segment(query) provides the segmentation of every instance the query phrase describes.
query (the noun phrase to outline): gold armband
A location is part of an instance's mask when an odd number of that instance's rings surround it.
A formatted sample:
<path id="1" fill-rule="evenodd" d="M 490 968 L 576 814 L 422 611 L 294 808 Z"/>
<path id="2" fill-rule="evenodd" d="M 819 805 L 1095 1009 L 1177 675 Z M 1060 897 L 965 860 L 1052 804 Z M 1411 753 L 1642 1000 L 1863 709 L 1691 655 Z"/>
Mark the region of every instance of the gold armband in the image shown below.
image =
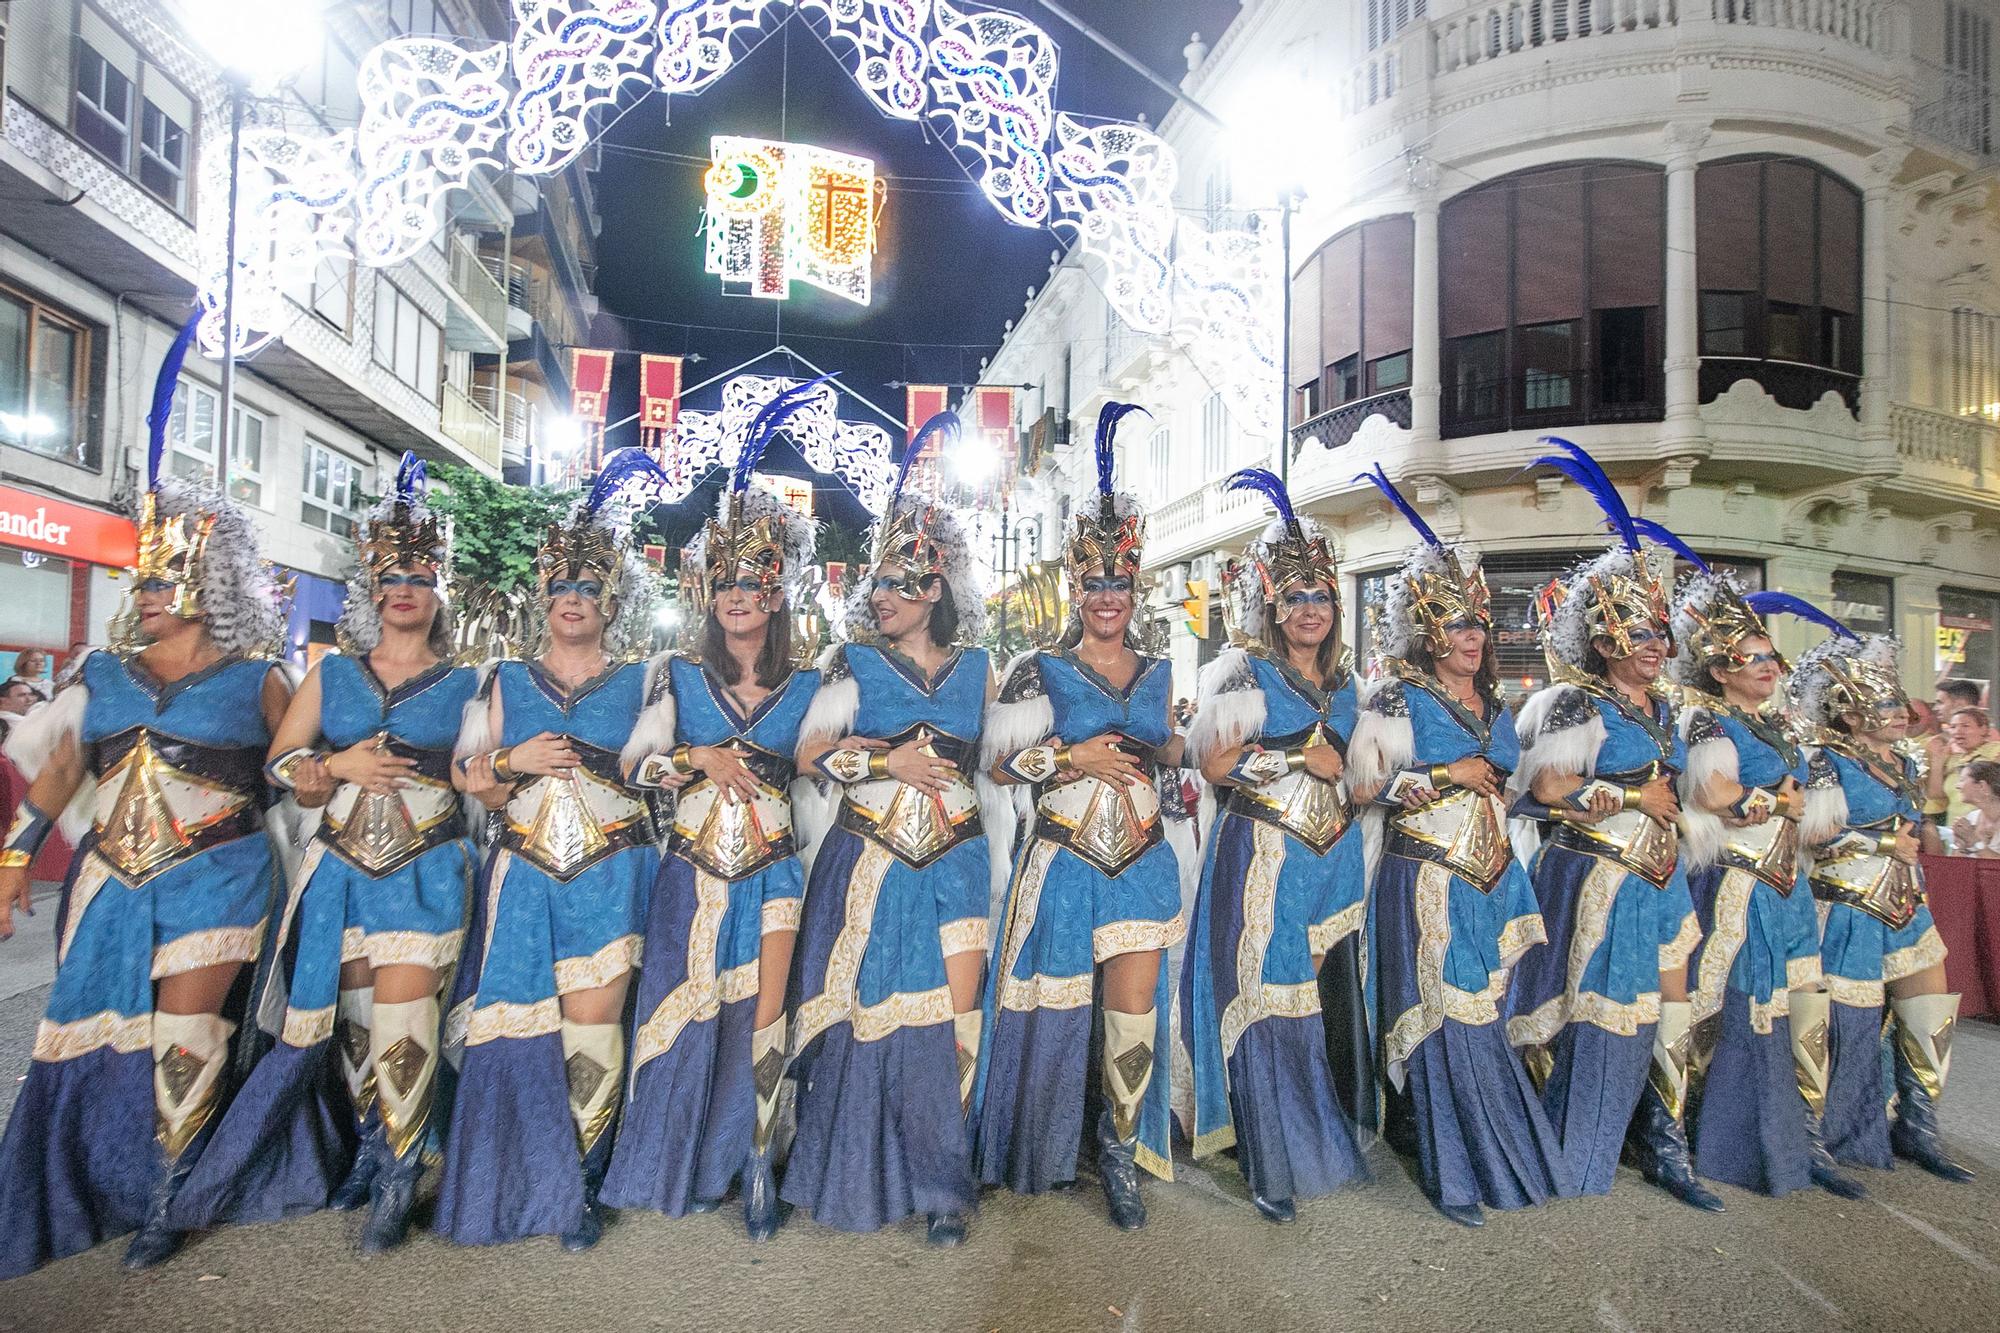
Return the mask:
<path id="1" fill-rule="evenodd" d="M 1449 773 L 1449 766 L 1444 764 L 1431 765 L 1428 776 L 1430 784 L 1434 790 L 1442 791 L 1453 783 Z"/>
<path id="2" fill-rule="evenodd" d="M 888 752 L 879 750 L 868 751 L 867 770 L 869 777 L 877 779 L 890 777 Z"/>
<path id="3" fill-rule="evenodd" d="M 0 869 L 10 869 L 27 867 L 32 863 L 33 857 L 27 851 L 9 848 L 4 850 L 0 850 Z"/>
<path id="4" fill-rule="evenodd" d="M 1621 811 L 1632 811 L 1641 809 L 1642 789 L 1634 787 L 1623 787 L 1622 792 Z"/>
<path id="5" fill-rule="evenodd" d="M 496 780 L 500 782 L 512 782 L 517 780 L 519 776 L 509 765 L 512 747 L 502 747 L 491 752 L 489 758 Z"/>
<path id="6" fill-rule="evenodd" d="M 1054 751 L 1052 758 L 1057 770 L 1072 768 L 1072 751 L 1070 746 L 1066 744 L 1057 747 Z"/>
<path id="7" fill-rule="evenodd" d="M 1288 773 L 1296 773 L 1302 771 L 1306 766 L 1306 756 L 1302 747 L 1285 751 L 1286 768 Z"/>
<path id="8" fill-rule="evenodd" d="M 667 756 L 667 762 L 674 772 L 683 776 L 693 776 L 698 770 L 691 757 L 691 745 L 684 743 L 675 747 Z"/>

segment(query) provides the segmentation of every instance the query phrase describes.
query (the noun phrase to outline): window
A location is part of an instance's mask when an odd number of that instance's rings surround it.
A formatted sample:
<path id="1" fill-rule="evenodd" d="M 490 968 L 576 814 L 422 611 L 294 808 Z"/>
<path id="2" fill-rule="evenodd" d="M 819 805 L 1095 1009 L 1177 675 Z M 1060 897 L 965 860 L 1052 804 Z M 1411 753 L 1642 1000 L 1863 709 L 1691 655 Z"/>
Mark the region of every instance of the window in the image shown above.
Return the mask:
<path id="1" fill-rule="evenodd" d="M 177 213 L 187 214 L 190 140 L 194 117 L 193 100 L 158 67 L 142 59 L 138 49 L 89 7 L 80 9 L 76 49 L 73 127 L 76 136 Z"/>
<path id="2" fill-rule="evenodd" d="M 91 468 L 98 467 L 98 452 L 86 411 L 91 334 L 85 326 L 16 291 L 0 287 L 0 442 Z"/>
<path id="3" fill-rule="evenodd" d="M 1743 158 L 1701 165 L 1697 173 L 1697 255 L 1703 357 L 1795 363 L 1858 377 L 1861 369 L 1860 335 L 1861 203 L 1858 191 L 1823 169 L 1793 159 Z M 1705 376 L 1703 398 L 1710 401 L 1740 374 Z M 1818 376 L 1806 402 L 1789 405 L 1810 406 L 1827 384 Z"/>
<path id="4" fill-rule="evenodd" d="M 1446 202 L 1440 212 L 1440 325 L 1444 381 L 1443 429 L 1448 436 L 1606 421 L 1660 420 L 1664 413 L 1662 314 L 1664 279 L 1664 175 L 1657 167 L 1629 163 L 1569 164 L 1521 172 L 1467 191 Z M 1385 365 L 1407 383 L 1407 364 Z M 1377 392 L 1388 382 L 1377 372 Z"/>
<path id="5" fill-rule="evenodd" d="M 1232 183 L 1227 159 L 1223 159 L 1210 169 L 1204 183 L 1204 217 L 1206 224 L 1211 231 L 1215 230 L 1226 218 L 1232 203 Z"/>
<path id="6" fill-rule="evenodd" d="M 1317 355 L 1300 357 L 1299 365 L 1324 367 L 1319 408 L 1324 410 L 1408 387 L 1412 335 L 1413 219 L 1408 215 L 1395 215 L 1370 221 L 1335 236 L 1301 268 L 1294 280 L 1294 311 L 1318 309 L 1317 323 L 1294 324 L 1294 343 L 1318 337 Z"/>
<path id="7" fill-rule="evenodd" d="M 1944 55 L 1948 74 L 1944 104 L 1947 138 L 1981 155 L 1992 152 L 1991 19 L 1962 3 L 1945 4 Z"/>
<path id="8" fill-rule="evenodd" d="M 1178 498 L 1173 492 L 1173 484 L 1171 480 L 1172 462 L 1172 438 L 1170 428 L 1162 426 L 1154 430 L 1148 441 L 1147 456 L 1150 482 L 1149 486 L 1156 503 Z"/>
<path id="9" fill-rule="evenodd" d="M 1228 469 L 1231 455 L 1231 421 L 1225 404 L 1220 393 L 1211 393 L 1204 402 L 1202 418 L 1202 461 L 1203 477 L 1210 479 L 1220 479 Z"/>
<path id="10" fill-rule="evenodd" d="M 419 36 L 435 34 L 450 35 L 449 24 L 435 0 L 387 0 L 388 21 L 398 34 Z"/>
<path id="11" fill-rule="evenodd" d="M 1832 574 L 1829 612 L 1857 633 L 1891 635 L 1895 633 L 1894 585 L 1891 578 L 1838 570 Z"/>
<path id="12" fill-rule="evenodd" d="M 1961 307 L 1952 311 L 1952 360 L 1949 407 L 1960 415 L 1981 415 L 1991 420 L 2000 420 L 2000 318 L 1969 308 Z"/>
<path id="13" fill-rule="evenodd" d="M 385 277 L 377 275 L 374 321 L 374 360 L 433 403 L 439 402 L 442 339 L 440 326 L 425 315 L 415 302 Z"/>
<path id="14" fill-rule="evenodd" d="M 344 335 L 348 334 L 351 327 L 355 266 L 352 260 L 327 256 L 321 258 L 312 277 L 287 289 L 287 296 Z"/>
<path id="15" fill-rule="evenodd" d="M 301 516 L 302 522 L 341 537 L 352 536 L 361 506 L 360 501 L 364 466 L 308 436 L 304 453 Z"/>
<path id="16" fill-rule="evenodd" d="M 169 469 L 173 475 L 213 481 L 216 450 L 215 431 L 219 413 L 219 394 L 205 385 L 184 377 L 178 384 L 168 425 Z M 263 507 L 263 447 L 270 418 L 239 403 L 233 405 L 228 492 L 238 502 Z"/>
<path id="17" fill-rule="evenodd" d="M 1975 679 L 1988 694 L 2000 676 L 2000 637 L 1996 637 L 1996 624 L 2000 624 L 2000 598 L 1992 593 L 1945 587 L 1939 590 L 1939 615 L 1935 669 L 1939 678 Z"/>

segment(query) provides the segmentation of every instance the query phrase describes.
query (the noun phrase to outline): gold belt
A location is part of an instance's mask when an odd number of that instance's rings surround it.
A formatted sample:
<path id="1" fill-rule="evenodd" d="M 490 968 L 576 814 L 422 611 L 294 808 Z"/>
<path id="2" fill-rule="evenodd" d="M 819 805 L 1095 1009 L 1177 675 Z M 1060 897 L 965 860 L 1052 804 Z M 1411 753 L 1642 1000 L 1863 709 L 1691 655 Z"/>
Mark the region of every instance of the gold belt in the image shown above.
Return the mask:
<path id="1" fill-rule="evenodd" d="M 1796 885 L 1801 849 L 1797 821 L 1788 816 L 1774 814 L 1764 824 L 1730 829 L 1720 859 L 1722 865 L 1746 871 L 1775 889 L 1783 896 L 1788 896 Z"/>
<path id="2" fill-rule="evenodd" d="M 1808 877 L 1815 898 L 1854 906 L 1897 930 L 1909 925 L 1923 899 L 1923 887 L 1915 868 L 1882 853 L 1869 852 L 1835 857 L 1816 863 Z"/>
<path id="3" fill-rule="evenodd" d="M 1416 810 L 1402 810 L 1393 815 L 1389 825 L 1396 840 L 1391 847 L 1392 853 L 1442 864 L 1486 893 L 1499 883 L 1513 854 L 1504 833 L 1499 800 L 1464 787 L 1450 789 L 1439 800 Z"/>
<path id="4" fill-rule="evenodd" d="M 789 800 L 784 792 L 761 780 L 756 795 L 748 800 L 730 797 L 704 776 L 684 789 L 678 797 L 670 847 L 675 851 L 720 878 L 734 882 L 794 853 L 794 841 Z"/>
<path id="5" fill-rule="evenodd" d="M 837 816 L 840 825 L 881 845 L 905 863 L 917 868 L 927 866 L 955 847 L 983 833 L 977 797 L 970 783 L 956 773 L 942 794 L 928 794 L 892 778 L 868 780 L 848 785 Z"/>
<path id="6" fill-rule="evenodd" d="M 448 785 L 412 776 L 408 785 L 393 793 L 373 793 L 343 783 L 348 799 L 338 792 L 328 806 L 319 836 L 341 857 L 372 876 L 380 876 L 405 865 L 418 856 L 458 835 L 462 826 L 458 796 Z"/>
<path id="7" fill-rule="evenodd" d="M 1045 787 L 1037 803 L 1036 836 L 1063 845 L 1104 874 L 1116 876 L 1164 839 L 1157 790 L 1148 782 L 1118 788 L 1095 778 L 1081 777 L 1068 782 Z"/>
<path id="8" fill-rule="evenodd" d="M 1620 811 L 1595 824 L 1560 823 L 1553 840 L 1583 853 L 1612 859 L 1656 886 L 1663 886 L 1671 879 L 1678 857 L 1678 831 L 1674 825 L 1664 825 L 1641 811 Z"/>
<path id="9" fill-rule="evenodd" d="M 1276 825 L 1308 845 L 1317 854 L 1324 855 L 1351 825 L 1353 813 L 1346 791 L 1339 783 L 1331 783 L 1303 770 L 1258 787 L 1242 786 L 1231 789 L 1227 808 L 1243 816 Z"/>
<path id="10" fill-rule="evenodd" d="M 502 843 L 554 878 L 566 881 L 615 852 L 651 841 L 651 813 L 621 786 L 580 765 L 562 777 L 542 776 L 518 789 L 506 807 Z"/>
<path id="11" fill-rule="evenodd" d="M 161 756 L 148 733 L 144 732 L 99 781 L 100 812 L 104 793 L 111 793 L 110 808 L 98 818 L 96 848 L 128 883 L 137 883 L 209 847 L 246 835 L 261 826 L 261 813 L 249 793 L 176 767 Z"/>

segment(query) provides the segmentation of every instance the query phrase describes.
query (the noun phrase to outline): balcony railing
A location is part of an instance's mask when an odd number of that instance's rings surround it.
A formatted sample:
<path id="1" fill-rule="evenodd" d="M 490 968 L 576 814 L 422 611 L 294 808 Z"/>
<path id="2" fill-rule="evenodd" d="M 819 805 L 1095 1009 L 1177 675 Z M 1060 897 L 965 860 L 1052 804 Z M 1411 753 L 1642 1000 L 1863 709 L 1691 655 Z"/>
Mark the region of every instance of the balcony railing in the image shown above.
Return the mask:
<path id="1" fill-rule="evenodd" d="M 1814 365 L 1780 360 L 1761 360 L 1756 358 L 1703 356 L 1699 374 L 1699 398 L 1703 404 L 1715 401 L 1740 379 L 1754 381 L 1782 407 L 1803 411 L 1810 410 L 1828 391 L 1838 395 L 1852 415 L 1859 417 L 1859 375 Z"/>
<path id="2" fill-rule="evenodd" d="M 497 469 L 501 462 L 501 425 L 492 413 L 448 382 L 443 388 L 441 418 L 441 430 L 470 454 L 489 466 Z"/>
<path id="3" fill-rule="evenodd" d="M 498 351 L 493 340 L 504 337 L 507 297 L 480 255 L 466 239 L 454 238 L 449 248 L 449 275 L 452 288 L 463 300 L 480 327 L 476 327 L 455 307 L 447 311 L 447 334 L 453 346 L 480 351 Z"/>
<path id="4" fill-rule="evenodd" d="M 1294 456 L 1309 443 L 1316 442 L 1329 449 L 1339 448 L 1350 441 L 1365 420 L 1372 416 L 1384 417 L 1399 427 L 1408 428 L 1411 423 L 1411 402 L 1409 390 L 1405 388 L 1342 404 L 1318 414 L 1292 429 L 1291 442 Z"/>
<path id="5" fill-rule="evenodd" d="M 1991 470 L 1989 460 L 1995 453 L 2000 433 L 1985 417 L 1933 411 L 1902 404 L 1890 406 L 1890 431 L 1898 457 L 1908 462 L 1956 470 L 1969 474 L 1968 480 L 1977 486 Z"/>
<path id="6" fill-rule="evenodd" d="M 1916 132 L 1982 159 L 1992 155 L 1994 142 L 1994 90 L 1990 81 L 1969 73 L 1914 60 L 1917 90 L 1913 100 L 1912 122 Z"/>

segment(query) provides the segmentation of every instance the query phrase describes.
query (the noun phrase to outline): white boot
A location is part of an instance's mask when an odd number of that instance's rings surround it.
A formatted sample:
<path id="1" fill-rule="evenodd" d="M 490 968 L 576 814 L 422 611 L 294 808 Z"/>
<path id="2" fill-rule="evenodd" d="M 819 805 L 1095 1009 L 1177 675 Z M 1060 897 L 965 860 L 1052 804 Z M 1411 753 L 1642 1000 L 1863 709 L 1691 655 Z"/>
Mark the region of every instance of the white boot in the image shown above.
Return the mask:
<path id="1" fill-rule="evenodd" d="M 374 1064 L 372 1059 L 373 985 L 340 990 L 338 995 L 334 1033 L 342 1075 L 349 1091 L 357 1124 L 365 1119 L 375 1096 Z"/>
<path id="2" fill-rule="evenodd" d="M 954 1014 L 954 1028 L 962 1108 L 962 1112 L 968 1112 L 974 1088 L 977 1064 L 983 1032 L 983 1012 L 976 1009 Z"/>
<path id="3" fill-rule="evenodd" d="M 435 996 L 399 1003 L 379 1003 L 374 1006 L 371 1049 L 377 1099 L 390 1157 L 401 1159 L 421 1135 L 428 1118 L 434 1090 L 439 1045 L 440 1007 Z"/>
<path id="4" fill-rule="evenodd" d="M 580 1151 L 587 1157 L 610 1123 L 616 1110 L 621 1088 L 624 1057 L 623 1028 L 618 1024 L 578 1024 L 565 1019 L 560 1027 L 571 1111 L 577 1127 Z"/>
<path id="5" fill-rule="evenodd" d="M 169 1160 L 177 1157 L 212 1115 L 234 1025 L 214 1014 L 186 1015 L 155 1013 L 153 1023 L 154 1086 L 158 1137 Z"/>

